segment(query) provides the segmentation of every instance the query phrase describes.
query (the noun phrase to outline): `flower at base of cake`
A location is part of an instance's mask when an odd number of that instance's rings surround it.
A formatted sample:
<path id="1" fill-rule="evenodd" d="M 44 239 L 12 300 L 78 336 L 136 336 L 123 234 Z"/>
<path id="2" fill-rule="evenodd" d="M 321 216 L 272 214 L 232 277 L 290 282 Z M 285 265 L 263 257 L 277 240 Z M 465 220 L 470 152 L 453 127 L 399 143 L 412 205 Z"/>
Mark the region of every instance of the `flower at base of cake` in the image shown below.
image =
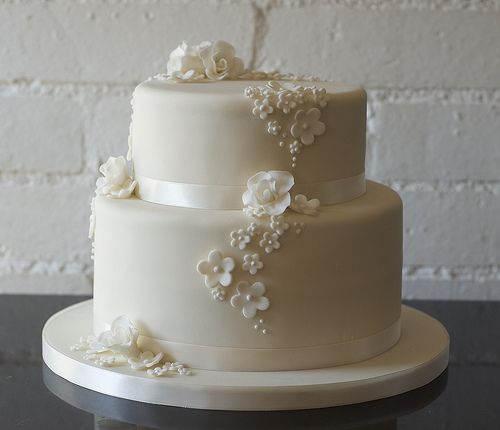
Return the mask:
<path id="1" fill-rule="evenodd" d="M 320 202 L 318 199 L 314 199 L 308 200 L 306 196 L 301 194 L 297 194 L 293 200 L 290 207 L 293 211 L 304 214 L 309 215 L 317 215 L 320 206 Z"/>
<path id="2" fill-rule="evenodd" d="M 288 171 L 270 171 L 268 172 L 260 172 L 252 176 L 247 182 L 247 188 L 242 197 L 243 203 L 245 207 L 245 211 L 248 215 L 257 217 L 277 215 L 283 214 L 290 204 L 291 200 L 289 191 L 294 186 L 294 178 Z"/>
<path id="3" fill-rule="evenodd" d="M 156 354 L 150 351 L 141 351 L 137 344 L 138 336 L 138 332 L 127 316 L 123 315 L 117 318 L 112 322 L 110 330 L 102 332 L 97 338 L 94 336 L 88 336 L 80 337 L 79 343 L 75 344 L 70 347 L 70 351 L 85 351 L 83 359 L 93 361 L 97 366 L 106 367 L 127 364 L 134 370 L 143 370 L 148 369 L 147 373 L 152 376 L 162 376 L 163 374 L 175 372 L 181 375 L 190 375 L 191 373 L 185 366 L 177 362 L 173 363 L 167 362 L 162 367 L 161 362 L 164 356 L 163 352 Z M 159 364 L 161 366 L 154 367 Z"/>
<path id="4" fill-rule="evenodd" d="M 147 371 L 148 375 L 152 376 L 159 377 L 174 373 L 178 373 L 180 375 L 187 376 L 191 375 L 191 371 L 186 368 L 185 366 L 178 362 L 172 363 L 168 362 L 160 366 L 156 366 L 158 367 L 148 369 Z"/>
<path id="5" fill-rule="evenodd" d="M 161 352 L 155 355 L 152 351 L 145 351 L 140 353 L 138 357 L 132 357 L 127 360 L 131 368 L 135 370 L 140 370 L 152 367 L 159 363 L 162 359 L 164 354 Z"/>
<path id="6" fill-rule="evenodd" d="M 203 62 L 205 69 L 206 77 L 212 80 L 235 79 L 239 77 L 244 71 L 244 65 L 242 60 L 235 55 L 235 48 L 229 43 L 221 40 L 217 40 L 212 44 L 204 46 L 200 51 L 200 56 Z"/>
<path id="7" fill-rule="evenodd" d="M 295 115 L 295 121 L 291 128 L 291 135 L 296 138 L 300 138 L 303 145 L 310 145 L 314 142 L 315 136 L 324 134 L 326 127 L 324 123 L 320 121 L 321 111 L 317 108 L 312 108 L 307 111 L 303 110 L 298 110 Z"/>
<path id="8" fill-rule="evenodd" d="M 209 252 L 208 259 L 198 263 L 197 267 L 197 271 L 201 274 L 205 276 L 205 285 L 209 288 L 215 287 L 219 284 L 225 287 L 229 286 L 232 281 L 232 277 L 231 273 L 235 266 L 234 260 L 230 257 L 226 257 L 224 258 L 221 252 L 217 250 L 213 250 Z"/>
<path id="9" fill-rule="evenodd" d="M 91 342 L 89 353 L 100 353 L 109 351 L 121 354 L 127 357 L 137 357 L 140 352 L 137 346 L 138 332 L 127 316 L 123 315 L 117 318 L 112 322 L 110 330 L 102 332 L 92 344 Z"/>
<path id="10" fill-rule="evenodd" d="M 288 231 L 289 225 L 286 221 L 285 222 L 284 216 L 280 215 L 281 216 L 273 216 L 271 217 L 270 228 L 276 233 L 280 236 L 284 234 L 287 229 Z"/>
<path id="11" fill-rule="evenodd" d="M 256 282 L 251 285 L 247 282 L 243 281 L 237 285 L 237 292 L 231 299 L 231 305 L 236 308 L 241 308 L 244 317 L 249 319 L 254 317 L 258 310 L 264 311 L 268 309 L 270 304 L 269 299 L 264 296 L 266 290 L 265 285 L 261 282 Z"/>
<path id="12" fill-rule="evenodd" d="M 242 268 L 243 270 L 248 272 L 252 275 L 256 275 L 257 271 L 262 269 L 263 267 L 263 263 L 264 262 L 260 261 L 260 258 L 259 254 L 255 253 L 253 254 L 248 254 L 244 255 L 243 260 Z"/>
<path id="13" fill-rule="evenodd" d="M 169 77 L 181 80 L 196 80 L 205 78 L 205 68 L 202 60 L 200 56 L 200 49 L 210 44 L 210 42 L 203 42 L 199 45 L 188 45 L 184 40 L 179 46 L 170 53 L 167 65 L 167 73 Z"/>
<path id="14" fill-rule="evenodd" d="M 241 250 L 245 249 L 247 244 L 251 242 L 251 237 L 247 231 L 242 229 L 240 229 L 236 231 L 232 231 L 230 234 L 231 242 L 230 240 L 230 245 L 233 247 L 237 247 Z"/>
<path id="15" fill-rule="evenodd" d="M 265 232 L 262 237 L 261 241 L 259 243 L 260 247 L 264 248 L 266 253 L 271 253 L 275 250 L 280 248 L 279 236 L 278 233 L 272 232 Z"/>
<path id="16" fill-rule="evenodd" d="M 99 170 L 103 176 L 96 181 L 96 194 L 106 196 L 110 198 L 118 198 L 120 199 L 129 198 L 135 189 L 136 183 L 130 176 L 128 170 L 126 161 L 124 157 L 120 156 L 121 157 L 109 157 L 106 163 L 100 166 Z"/>

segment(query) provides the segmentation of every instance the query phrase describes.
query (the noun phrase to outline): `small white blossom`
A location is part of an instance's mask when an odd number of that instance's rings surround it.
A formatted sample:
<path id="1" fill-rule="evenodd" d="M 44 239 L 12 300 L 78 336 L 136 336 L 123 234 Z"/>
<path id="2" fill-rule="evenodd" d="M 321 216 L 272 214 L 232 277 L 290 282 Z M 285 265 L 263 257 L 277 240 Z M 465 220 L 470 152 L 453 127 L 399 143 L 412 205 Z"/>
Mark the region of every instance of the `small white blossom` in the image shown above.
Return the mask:
<path id="1" fill-rule="evenodd" d="M 280 249 L 279 235 L 276 233 L 265 232 L 262 239 L 259 243 L 259 245 L 263 248 L 264 248 L 266 253 L 270 253 L 274 251 L 276 249 Z"/>
<path id="2" fill-rule="evenodd" d="M 154 366 L 159 363 L 162 359 L 164 354 L 161 352 L 155 355 L 150 351 L 141 352 L 137 358 L 132 357 L 127 360 L 131 368 L 137 370 L 148 368 Z"/>
<path id="3" fill-rule="evenodd" d="M 298 235 L 300 235 L 304 229 L 305 225 L 305 223 L 303 222 L 294 222 L 295 233 Z"/>
<path id="4" fill-rule="evenodd" d="M 278 109 L 282 110 L 283 113 L 288 114 L 293 109 L 297 106 L 297 104 L 294 99 L 294 94 L 293 92 L 288 90 L 283 90 L 285 91 L 281 91 L 278 95 L 278 100 L 277 105 Z"/>
<path id="5" fill-rule="evenodd" d="M 86 351 L 90 349 L 90 345 L 93 341 L 94 343 L 96 339 L 94 336 L 84 336 L 80 337 L 79 342 L 71 346 L 70 345 L 70 350 L 73 351 Z"/>
<path id="6" fill-rule="evenodd" d="M 205 276 L 205 285 L 209 288 L 215 287 L 219 284 L 225 287 L 229 286 L 232 281 L 232 277 L 231 273 L 235 265 L 234 260 L 230 257 L 225 257 L 225 259 L 219 250 L 213 250 L 209 252 L 208 259 L 198 263 L 197 267 L 197 271 L 201 274 Z"/>
<path id="7" fill-rule="evenodd" d="M 277 120 L 273 120 L 268 122 L 267 130 L 269 134 L 276 136 L 279 134 L 282 128 L 280 124 Z"/>
<path id="8" fill-rule="evenodd" d="M 325 88 L 315 88 L 317 87 L 313 88 L 313 94 L 316 102 L 319 106 L 323 108 L 327 105 L 328 98 L 327 93 Z"/>
<path id="9" fill-rule="evenodd" d="M 243 259 L 243 263 L 242 266 L 243 270 L 247 271 L 252 275 L 256 275 L 257 271 L 263 268 L 263 263 L 264 262 L 260 261 L 260 257 L 259 254 L 256 253 L 252 254 L 246 254 Z"/>
<path id="10" fill-rule="evenodd" d="M 300 141 L 296 140 L 293 141 L 293 142 L 289 144 L 290 152 L 293 155 L 297 155 L 301 153 L 301 151 L 302 145 Z"/>
<path id="11" fill-rule="evenodd" d="M 230 244 L 233 247 L 237 247 L 241 250 L 245 249 L 247 244 L 251 242 L 251 237 L 246 230 L 242 229 L 240 229 L 236 231 L 232 231 L 230 234 L 231 239 Z"/>
<path id="12" fill-rule="evenodd" d="M 308 200 L 306 196 L 301 194 L 297 194 L 294 198 L 290 207 L 293 211 L 304 214 L 309 215 L 317 215 L 320 205 L 320 201 L 318 199 L 314 199 Z"/>
<path id="13" fill-rule="evenodd" d="M 226 292 L 222 287 L 218 286 L 216 287 L 211 289 L 210 292 L 214 300 L 223 301 L 225 300 L 226 296 Z"/>
<path id="14" fill-rule="evenodd" d="M 278 216 L 272 216 L 271 219 L 270 225 L 271 229 L 279 235 L 283 235 L 285 231 L 289 228 L 289 224 L 287 223 L 282 215 Z"/>
<path id="15" fill-rule="evenodd" d="M 109 367 L 113 366 L 116 362 L 116 357 L 114 356 L 100 356 L 94 363 L 102 367 Z"/>
<path id="16" fill-rule="evenodd" d="M 274 110 L 268 98 L 263 98 L 265 99 L 256 99 L 254 102 L 254 107 L 252 111 L 253 115 L 257 116 L 264 120 L 265 119 L 266 119 L 268 115 L 272 113 Z"/>
<path id="17" fill-rule="evenodd" d="M 147 370 L 148 375 L 156 377 L 160 377 L 168 374 L 172 374 L 177 373 L 180 375 L 186 376 L 191 375 L 191 371 L 186 368 L 185 366 L 178 362 L 174 363 L 167 362 L 162 366 L 158 366 L 154 368 Z"/>
<path id="18" fill-rule="evenodd" d="M 292 137 L 299 138 L 304 145 L 310 145 L 314 142 L 315 136 L 324 134 L 326 128 L 324 123 L 320 121 L 321 111 L 317 108 L 312 108 L 307 111 L 302 110 L 297 111 L 295 115 L 295 121 L 291 128 Z"/>
<path id="19" fill-rule="evenodd" d="M 255 222 L 251 222 L 249 226 L 247 227 L 247 231 L 250 236 L 255 237 L 253 236 L 258 236 L 261 232 L 260 225 Z"/>
<path id="20" fill-rule="evenodd" d="M 257 282 L 251 285 L 247 282 L 243 281 L 237 285 L 237 292 L 231 299 L 231 305 L 236 308 L 241 308 L 244 317 L 249 319 L 254 317 L 258 310 L 264 311 L 269 308 L 270 303 L 268 298 L 264 296 L 266 290 L 265 285 L 261 282 Z"/>

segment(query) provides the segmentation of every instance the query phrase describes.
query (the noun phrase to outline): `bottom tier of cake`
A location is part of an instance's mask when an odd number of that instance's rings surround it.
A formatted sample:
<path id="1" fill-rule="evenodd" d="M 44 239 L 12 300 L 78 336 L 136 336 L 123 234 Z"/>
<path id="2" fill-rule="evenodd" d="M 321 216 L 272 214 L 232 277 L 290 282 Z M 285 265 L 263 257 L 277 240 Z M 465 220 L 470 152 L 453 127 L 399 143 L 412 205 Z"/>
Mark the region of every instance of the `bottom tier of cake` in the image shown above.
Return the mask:
<path id="1" fill-rule="evenodd" d="M 143 349 L 160 350 L 191 367 L 214 370 L 265 371 L 321 368 L 364 360 L 381 353 L 395 344 L 399 338 L 401 302 L 402 226 L 402 204 L 397 194 L 385 186 L 368 181 L 366 194 L 347 203 L 322 207 L 317 215 L 311 216 L 287 211 L 279 225 L 270 226 L 269 221 L 249 219 L 242 211 L 189 209 L 152 204 L 136 199 L 115 200 L 102 197 L 96 198 L 94 309 L 94 329 L 96 333 L 109 328 L 110 323 L 120 315 L 127 315 L 140 332 L 139 343 Z M 221 283 L 209 289 L 215 279 Z M 217 261 L 219 255 L 230 260 Z M 272 230 L 282 233 L 273 236 Z"/>

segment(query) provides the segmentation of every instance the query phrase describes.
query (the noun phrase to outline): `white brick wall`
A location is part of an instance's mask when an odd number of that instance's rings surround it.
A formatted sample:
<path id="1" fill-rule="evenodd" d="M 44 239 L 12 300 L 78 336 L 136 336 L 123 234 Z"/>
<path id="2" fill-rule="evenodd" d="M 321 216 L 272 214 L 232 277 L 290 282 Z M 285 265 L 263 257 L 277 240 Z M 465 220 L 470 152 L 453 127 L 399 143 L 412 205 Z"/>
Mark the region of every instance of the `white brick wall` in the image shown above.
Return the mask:
<path id="1" fill-rule="evenodd" d="M 111 0 L 70 2 L 61 0 L 0 0 L 0 278 L 0 293 L 91 293 L 92 267 L 87 239 L 88 205 L 98 165 L 110 154 L 125 153 L 130 113 L 129 98 L 135 83 L 163 69 L 168 53 L 181 40 L 225 39 L 233 42 L 241 55 L 253 67 L 305 73 L 366 86 L 369 94 L 368 148 L 367 171 L 372 178 L 389 184 L 400 192 L 405 204 L 405 296 L 424 298 L 500 299 L 500 1 L 496 0 L 288 0 L 197 0 Z"/>

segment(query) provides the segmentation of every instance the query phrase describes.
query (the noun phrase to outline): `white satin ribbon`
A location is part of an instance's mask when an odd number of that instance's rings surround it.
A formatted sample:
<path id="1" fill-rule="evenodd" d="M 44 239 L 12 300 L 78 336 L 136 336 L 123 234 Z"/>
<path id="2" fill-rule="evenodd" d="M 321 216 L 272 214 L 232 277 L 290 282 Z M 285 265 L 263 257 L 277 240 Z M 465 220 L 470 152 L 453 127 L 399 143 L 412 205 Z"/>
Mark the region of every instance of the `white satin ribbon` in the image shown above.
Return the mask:
<path id="1" fill-rule="evenodd" d="M 136 176 L 137 185 L 136 194 L 141 200 L 164 205 L 201 209 L 235 210 L 242 209 L 242 195 L 247 188 L 243 186 L 217 185 L 206 185 L 183 183 L 159 180 L 143 176 Z M 295 184 L 292 190 L 293 195 L 304 194 L 310 199 L 315 198 L 319 199 L 322 205 L 330 205 L 344 202 L 360 196 L 366 192 L 365 175 L 362 173 L 355 176 L 329 181 L 310 183 Z"/>
<path id="2" fill-rule="evenodd" d="M 363 361 L 380 354 L 391 348 L 398 342 L 401 332 L 401 323 L 400 318 L 388 327 L 370 336 L 350 341 L 323 345 L 298 348 L 257 348 L 253 349 L 197 345 L 174 342 L 145 336 L 139 336 L 138 344 L 142 349 L 156 351 L 163 351 L 180 362 L 189 363 L 190 367 L 209 370 L 232 371 L 279 371 L 302 370 L 324 368 Z"/>

